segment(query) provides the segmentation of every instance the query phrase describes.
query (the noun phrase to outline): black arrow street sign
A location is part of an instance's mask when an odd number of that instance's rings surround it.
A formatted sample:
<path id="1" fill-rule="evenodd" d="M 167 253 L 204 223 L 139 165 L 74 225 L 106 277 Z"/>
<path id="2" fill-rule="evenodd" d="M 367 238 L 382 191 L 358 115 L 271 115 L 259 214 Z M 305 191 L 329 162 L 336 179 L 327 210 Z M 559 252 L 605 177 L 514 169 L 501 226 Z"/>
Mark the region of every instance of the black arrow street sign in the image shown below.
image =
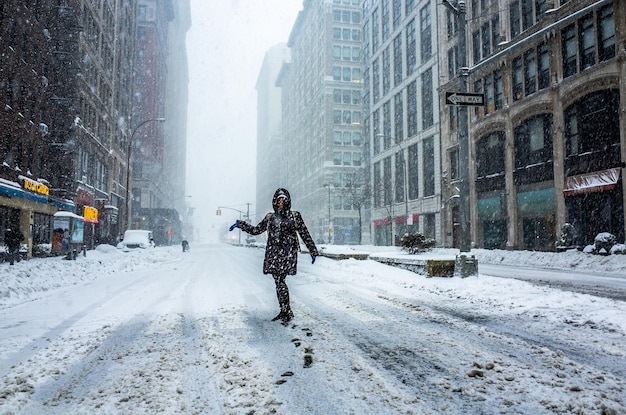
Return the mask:
<path id="1" fill-rule="evenodd" d="M 461 105 L 484 106 L 484 94 L 472 93 L 450 92 L 446 92 L 446 105 Z"/>

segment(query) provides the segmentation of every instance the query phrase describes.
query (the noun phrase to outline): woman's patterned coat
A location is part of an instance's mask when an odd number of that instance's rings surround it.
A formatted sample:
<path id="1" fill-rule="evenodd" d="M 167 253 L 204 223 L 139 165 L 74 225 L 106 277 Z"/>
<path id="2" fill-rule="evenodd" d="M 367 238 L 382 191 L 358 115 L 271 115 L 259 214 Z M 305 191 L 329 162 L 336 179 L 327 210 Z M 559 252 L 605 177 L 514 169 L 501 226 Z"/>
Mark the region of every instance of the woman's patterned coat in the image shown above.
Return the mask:
<path id="1" fill-rule="evenodd" d="M 244 221 L 237 221 L 239 228 L 243 231 L 256 236 L 267 230 L 267 243 L 263 268 L 263 274 L 282 275 L 295 275 L 297 271 L 297 261 L 299 249 L 298 233 L 312 256 L 319 256 L 318 251 L 299 212 L 291 211 L 291 201 L 289 193 L 286 189 L 280 188 L 274 193 L 272 204 L 275 213 L 268 213 L 258 225 L 253 226 Z M 279 196 L 285 197 L 283 209 L 278 208 L 277 201 Z"/>

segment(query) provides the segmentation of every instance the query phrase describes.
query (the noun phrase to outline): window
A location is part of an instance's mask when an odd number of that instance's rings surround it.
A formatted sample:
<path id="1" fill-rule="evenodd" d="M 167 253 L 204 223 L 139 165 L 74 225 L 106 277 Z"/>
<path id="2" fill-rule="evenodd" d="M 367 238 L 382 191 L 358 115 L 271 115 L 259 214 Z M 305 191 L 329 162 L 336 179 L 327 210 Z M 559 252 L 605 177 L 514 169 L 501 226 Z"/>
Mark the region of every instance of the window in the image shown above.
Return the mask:
<path id="1" fill-rule="evenodd" d="M 505 136 L 504 132 L 497 131 L 480 138 L 477 142 L 476 147 L 476 173 L 479 178 L 483 178 L 490 175 L 499 174 L 504 174 L 505 168 L 504 156 Z"/>
<path id="2" fill-rule="evenodd" d="M 482 25 L 481 32 L 482 54 L 483 59 L 487 57 L 491 54 L 491 34 L 490 23 L 488 22 Z"/>
<path id="3" fill-rule="evenodd" d="M 543 42 L 538 45 L 537 49 L 538 65 L 538 88 L 543 89 L 548 87 L 550 83 L 550 58 L 547 43 Z"/>
<path id="4" fill-rule="evenodd" d="M 334 131 L 333 134 L 333 144 L 336 145 L 341 145 L 342 141 L 342 133 L 338 131 Z"/>
<path id="5" fill-rule="evenodd" d="M 333 164 L 336 165 L 341 165 L 342 159 L 342 152 L 338 151 L 334 151 L 336 152 L 333 152 Z"/>
<path id="6" fill-rule="evenodd" d="M 334 45 L 332 50 L 333 54 L 333 59 L 337 60 L 341 59 L 341 46 Z"/>
<path id="7" fill-rule="evenodd" d="M 417 63 L 416 58 L 416 41 L 415 37 L 416 35 L 415 22 L 415 18 L 408 23 L 406 30 L 406 44 L 407 66 L 407 75 L 411 75 L 414 71 Z"/>
<path id="8" fill-rule="evenodd" d="M 382 77 L 383 97 L 389 93 L 391 86 L 390 60 L 390 48 L 388 46 L 382 53 Z"/>
<path id="9" fill-rule="evenodd" d="M 599 61 L 604 61 L 614 57 L 615 55 L 615 25 L 613 7 L 611 4 L 600 9 L 597 16 L 598 36 L 598 57 Z"/>
<path id="10" fill-rule="evenodd" d="M 395 156 L 395 202 L 404 202 L 405 189 L 404 188 L 404 182 L 405 174 L 404 170 L 405 166 L 404 153 L 401 149 L 401 151 L 397 152 Z"/>
<path id="11" fill-rule="evenodd" d="M 578 25 L 579 33 L 578 37 L 579 41 L 580 58 L 581 70 L 587 69 L 595 65 L 595 37 L 593 19 L 593 14 L 588 14 L 579 20 Z"/>
<path id="12" fill-rule="evenodd" d="M 402 17 L 402 7 L 401 9 L 402 0 L 393 0 L 392 9 L 393 29 L 397 28 L 400 24 Z"/>
<path id="13" fill-rule="evenodd" d="M 381 96 L 380 95 L 380 69 L 379 58 L 376 58 L 372 64 L 372 92 L 373 102 L 375 103 L 379 101 Z"/>
<path id="14" fill-rule="evenodd" d="M 407 87 L 407 116 L 408 132 L 408 136 L 411 137 L 417 134 L 418 130 L 417 117 L 417 98 L 416 81 L 412 81 Z"/>
<path id="15" fill-rule="evenodd" d="M 424 189 L 424 197 L 433 196 L 435 193 L 435 162 L 434 141 L 434 137 L 429 137 L 424 140 L 423 145 L 423 163 Z"/>
<path id="16" fill-rule="evenodd" d="M 421 57 L 421 61 L 424 62 L 429 59 L 432 55 L 432 38 L 431 19 L 431 15 L 429 6 L 426 6 L 420 10 L 420 18 L 421 28 L 420 35 Z"/>
<path id="17" fill-rule="evenodd" d="M 400 34 L 393 40 L 393 51 L 394 55 L 393 59 L 394 61 L 393 66 L 394 82 L 394 86 L 399 85 L 402 81 L 403 77 L 402 64 L 403 55 L 402 57 L 402 39 Z"/>
<path id="18" fill-rule="evenodd" d="M 359 132 L 353 132 L 352 135 L 352 139 L 353 145 L 358 146 L 359 146 L 362 144 L 361 137 L 361 133 Z"/>
<path id="19" fill-rule="evenodd" d="M 535 50 L 531 49 L 524 53 L 524 75 L 525 95 L 527 96 L 535 92 L 536 92 L 536 80 L 537 76 L 536 63 L 536 59 Z"/>
<path id="20" fill-rule="evenodd" d="M 371 19 L 372 25 L 372 54 L 374 54 L 377 50 L 379 46 L 380 41 L 379 38 L 379 11 L 377 7 L 372 13 Z"/>
<path id="21" fill-rule="evenodd" d="M 402 91 L 394 96 L 394 134 L 395 138 L 399 141 L 403 140 L 404 133 L 403 132 L 404 115 L 403 114 L 403 100 Z"/>
<path id="22" fill-rule="evenodd" d="M 515 145 L 515 164 L 516 168 L 525 168 L 528 166 L 540 163 L 544 163 L 552 159 L 552 116 L 548 114 L 543 114 L 526 120 L 519 126 L 514 129 Z"/>
<path id="23" fill-rule="evenodd" d="M 422 128 L 426 129 L 430 127 L 434 124 L 433 97 L 432 73 L 432 69 L 429 69 L 422 74 Z"/>
<path id="24" fill-rule="evenodd" d="M 382 12 L 382 41 L 385 42 L 389 37 L 390 30 L 389 19 L 389 0 L 382 0 L 381 4 Z"/>
<path id="25" fill-rule="evenodd" d="M 375 162 L 373 166 L 373 199 L 374 207 L 377 208 L 382 206 L 381 201 L 382 203 L 382 198 L 381 189 L 382 185 L 381 174 L 381 167 L 380 162 Z"/>
<path id="26" fill-rule="evenodd" d="M 383 146 L 385 150 L 391 147 L 391 103 L 392 102 L 388 101 L 383 104 L 383 137 L 384 141 Z"/>
<path id="27" fill-rule="evenodd" d="M 493 75 L 494 79 L 494 110 L 498 110 L 503 108 L 503 94 L 502 75 L 501 70 L 497 69 L 499 70 L 494 71 Z"/>
<path id="28" fill-rule="evenodd" d="M 521 21 L 519 5 L 519 0 L 511 1 L 510 10 L 510 22 L 511 38 L 518 36 L 521 32 Z"/>
<path id="29" fill-rule="evenodd" d="M 562 50 L 563 72 L 564 78 L 574 75 L 577 71 L 577 61 L 576 38 L 575 24 L 571 24 L 562 30 Z"/>
<path id="30" fill-rule="evenodd" d="M 418 176 L 419 178 L 418 169 L 418 148 L 416 143 L 408 147 L 408 177 L 409 181 L 408 186 L 408 190 L 409 200 L 413 200 L 418 198 L 419 194 L 418 189 Z"/>
<path id="31" fill-rule="evenodd" d="M 374 129 L 373 134 L 374 132 L 373 143 L 373 150 L 374 154 L 379 154 L 381 150 L 380 141 L 380 110 L 378 109 L 374 111 L 373 116 L 373 125 Z"/>
<path id="32" fill-rule="evenodd" d="M 352 165 L 352 153 L 350 152 L 344 152 L 343 155 L 343 165 L 348 166 Z"/>
<path id="33" fill-rule="evenodd" d="M 391 204 L 392 200 L 392 182 L 391 161 L 391 157 L 386 157 L 383 161 L 383 202 L 386 206 Z"/>

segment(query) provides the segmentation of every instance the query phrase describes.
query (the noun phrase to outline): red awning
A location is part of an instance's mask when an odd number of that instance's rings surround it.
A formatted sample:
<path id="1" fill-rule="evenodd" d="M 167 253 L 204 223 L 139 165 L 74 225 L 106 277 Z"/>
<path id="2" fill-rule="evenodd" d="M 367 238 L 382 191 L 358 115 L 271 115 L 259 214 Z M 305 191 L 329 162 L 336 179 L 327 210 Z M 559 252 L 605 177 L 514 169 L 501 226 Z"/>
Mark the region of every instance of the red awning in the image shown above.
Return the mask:
<path id="1" fill-rule="evenodd" d="M 579 194 L 611 190 L 615 187 L 619 179 L 620 173 L 620 169 L 618 168 L 609 169 L 565 178 L 564 195 L 567 196 L 571 196 Z"/>

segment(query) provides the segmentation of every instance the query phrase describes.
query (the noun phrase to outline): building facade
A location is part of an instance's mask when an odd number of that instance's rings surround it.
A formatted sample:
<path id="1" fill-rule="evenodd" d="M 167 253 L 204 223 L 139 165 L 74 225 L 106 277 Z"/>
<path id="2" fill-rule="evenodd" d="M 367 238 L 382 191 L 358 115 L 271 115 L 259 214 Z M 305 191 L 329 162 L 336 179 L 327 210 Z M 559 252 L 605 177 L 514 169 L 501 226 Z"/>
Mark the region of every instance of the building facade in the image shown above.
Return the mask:
<path id="1" fill-rule="evenodd" d="M 364 22 L 364 94 L 365 114 L 363 130 L 369 181 L 371 188 L 371 226 L 372 244 L 389 245 L 397 244 L 404 233 L 420 233 L 437 241 L 441 241 L 441 139 L 437 93 L 439 82 L 439 58 L 437 44 L 438 3 L 434 0 L 394 0 L 372 0 L 363 2 Z"/>
<path id="2" fill-rule="evenodd" d="M 284 65 L 278 79 L 278 84 L 282 89 L 282 131 L 285 154 L 281 171 L 283 175 L 282 181 L 291 193 L 294 207 L 301 211 L 309 229 L 316 241 L 338 244 L 354 244 L 362 241 L 361 226 L 364 196 L 362 118 L 363 91 L 362 82 L 362 14 L 359 0 L 305 0 L 289 37 L 288 45 L 291 49 L 291 63 Z"/>
<path id="3" fill-rule="evenodd" d="M 469 165 L 471 240 L 476 247 L 536 250 L 553 250 L 561 228 L 566 222 L 574 226 L 579 247 L 591 243 L 599 232 L 610 232 L 624 241 L 625 184 L 622 177 L 626 152 L 626 81 L 626 3 L 617 0 L 545 1 L 516 0 L 482 1 L 467 1 L 467 60 L 469 68 L 468 85 L 471 92 L 485 94 L 486 105 L 469 110 Z M 443 185 L 443 199 L 451 202 L 443 205 L 443 244 L 457 247 L 458 233 L 458 182 L 464 178 L 459 176 L 456 108 L 445 105 L 445 92 L 457 90 L 458 62 L 458 22 L 450 10 L 440 15 L 440 25 L 447 29 L 440 34 L 440 54 L 448 69 L 442 72 L 443 81 L 439 100 L 442 107 L 442 136 L 446 138 L 442 151 L 443 169 L 446 173 Z"/>
<path id="4" fill-rule="evenodd" d="M 133 127 L 131 157 L 130 210 L 130 227 L 134 229 L 151 229 L 158 244 L 178 243 L 183 236 L 184 223 L 188 220 L 185 190 L 187 93 L 188 81 L 187 59 L 185 46 L 185 35 L 191 24 L 189 1 L 175 1 L 139 0 L 137 7 L 137 45 L 135 53 L 133 117 L 132 122 Z"/>
<path id="5" fill-rule="evenodd" d="M 261 220 L 267 212 L 272 211 L 271 201 L 276 189 L 285 185 L 282 181 L 283 150 L 284 144 L 282 136 L 281 90 L 276 84 L 278 75 L 283 65 L 290 62 L 290 50 L 286 44 L 278 44 L 267 50 L 256 82 L 257 100 L 257 161 L 255 218 L 251 221 L 256 222 Z"/>
<path id="6" fill-rule="evenodd" d="M 68 211 L 82 218 L 85 224 L 82 242 L 89 248 L 101 243 L 115 244 L 126 227 L 130 145 L 136 118 L 133 110 L 135 58 L 138 8 L 136 0 L 113 0 L 98 2 L 83 0 L 16 1 L 8 0 L 0 3 L 0 87 L 3 92 L 4 105 L 0 114 L 0 242 L 7 227 L 19 228 L 26 237 L 29 254 L 38 253 L 41 246 L 53 245 L 54 213 Z M 186 114 L 186 93 L 166 95 L 164 101 L 177 99 L 177 116 L 170 117 L 175 123 L 170 132 L 184 147 Z M 184 188 L 184 158 L 179 152 L 175 158 L 177 166 L 167 171 L 177 171 L 175 188 Z M 181 71 L 169 68 L 185 81 L 187 69 L 185 65 Z M 162 94 L 163 84 L 154 85 L 155 94 Z M 186 89 L 186 81 L 172 88 Z M 176 7 L 183 7 L 186 2 L 177 2 Z M 177 65 L 186 62 L 178 56 Z M 184 34 L 176 37 L 178 42 Z"/>

